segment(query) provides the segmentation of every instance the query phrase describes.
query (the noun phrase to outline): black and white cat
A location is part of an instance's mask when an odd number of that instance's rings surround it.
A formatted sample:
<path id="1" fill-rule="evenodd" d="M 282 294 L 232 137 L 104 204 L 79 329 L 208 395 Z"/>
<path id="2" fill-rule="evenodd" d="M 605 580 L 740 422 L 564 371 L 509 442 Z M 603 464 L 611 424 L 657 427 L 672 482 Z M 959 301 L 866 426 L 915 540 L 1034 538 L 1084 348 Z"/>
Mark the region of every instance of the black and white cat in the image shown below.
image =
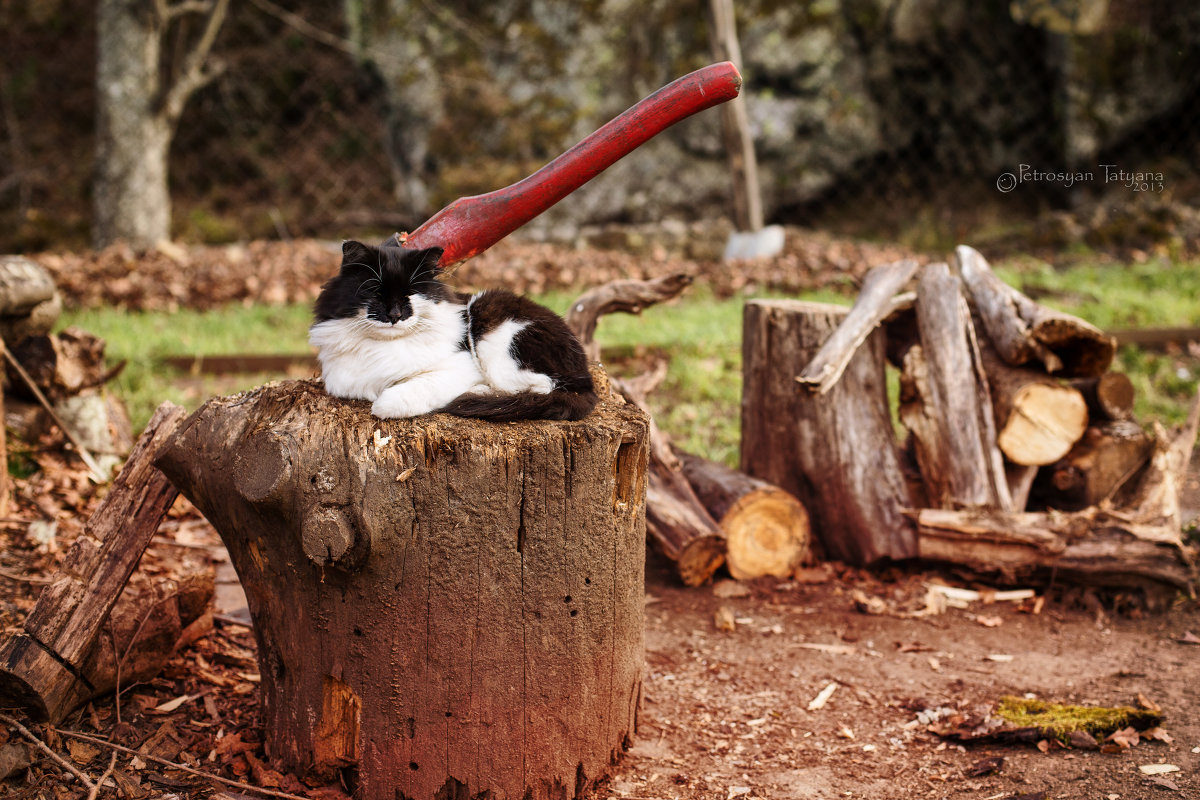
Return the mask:
<path id="1" fill-rule="evenodd" d="M 346 241 L 340 273 L 325 283 L 315 303 L 315 320 L 308 339 L 317 349 L 326 391 L 339 398 L 371 400 L 373 415 L 383 418 L 412 417 L 436 411 L 497 421 L 528 419 L 579 420 L 588 414 L 598 402 L 583 348 L 560 317 L 536 303 L 506 290 L 488 290 L 469 296 L 455 292 L 440 280 L 441 249 L 411 250 L 388 244 L 377 247 Z"/>

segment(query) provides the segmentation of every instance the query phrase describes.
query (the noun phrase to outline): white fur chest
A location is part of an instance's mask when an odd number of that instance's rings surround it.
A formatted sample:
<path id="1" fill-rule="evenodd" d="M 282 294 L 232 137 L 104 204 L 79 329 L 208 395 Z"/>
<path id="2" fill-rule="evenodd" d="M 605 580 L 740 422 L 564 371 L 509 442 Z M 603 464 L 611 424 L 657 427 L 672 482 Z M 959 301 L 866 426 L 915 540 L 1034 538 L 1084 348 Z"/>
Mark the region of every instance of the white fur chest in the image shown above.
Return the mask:
<path id="1" fill-rule="evenodd" d="M 387 388 L 423 373 L 443 369 L 451 363 L 472 360 L 459 348 L 465 332 L 464 307 L 451 303 L 435 303 L 414 297 L 414 313 L 409 319 L 395 325 L 388 325 L 365 318 L 365 312 L 351 318 L 329 320 L 315 324 L 310 329 L 309 342 L 317 349 L 326 391 L 340 398 L 374 400 Z"/>

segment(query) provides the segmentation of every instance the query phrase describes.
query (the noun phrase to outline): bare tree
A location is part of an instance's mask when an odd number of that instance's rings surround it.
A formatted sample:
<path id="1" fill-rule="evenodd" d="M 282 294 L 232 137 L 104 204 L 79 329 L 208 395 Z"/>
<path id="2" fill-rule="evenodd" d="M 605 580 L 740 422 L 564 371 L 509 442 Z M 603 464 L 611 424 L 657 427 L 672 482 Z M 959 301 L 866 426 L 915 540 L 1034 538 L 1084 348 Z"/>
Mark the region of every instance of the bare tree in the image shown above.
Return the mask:
<path id="1" fill-rule="evenodd" d="M 120 239 L 137 246 L 148 246 L 169 236 L 170 216 L 167 156 L 176 127 L 188 98 L 219 75 L 222 68 L 208 57 L 228 9 L 230 0 L 98 0 L 97 81 L 97 155 L 94 191 L 94 243 L 99 248 Z M 184 53 L 167 53 L 170 63 L 164 63 L 164 41 L 167 34 L 195 14 L 203 18 L 199 33 Z"/>

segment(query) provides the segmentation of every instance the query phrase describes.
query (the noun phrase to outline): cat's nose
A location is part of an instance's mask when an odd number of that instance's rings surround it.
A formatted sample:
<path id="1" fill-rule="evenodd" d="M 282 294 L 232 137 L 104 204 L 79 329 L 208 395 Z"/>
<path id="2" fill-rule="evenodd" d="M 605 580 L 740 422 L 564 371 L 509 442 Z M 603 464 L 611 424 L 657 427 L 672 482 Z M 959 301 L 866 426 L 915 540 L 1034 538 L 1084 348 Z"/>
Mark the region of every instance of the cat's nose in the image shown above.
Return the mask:
<path id="1" fill-rule="evenodd" d="M 389 309 L 388 316 L 390 323 L 394 324 L 399 321 L 409 318 L 412 314 L 412 308 L 410 303 L 406 302 L 402 304 L 393 306 Z"/>

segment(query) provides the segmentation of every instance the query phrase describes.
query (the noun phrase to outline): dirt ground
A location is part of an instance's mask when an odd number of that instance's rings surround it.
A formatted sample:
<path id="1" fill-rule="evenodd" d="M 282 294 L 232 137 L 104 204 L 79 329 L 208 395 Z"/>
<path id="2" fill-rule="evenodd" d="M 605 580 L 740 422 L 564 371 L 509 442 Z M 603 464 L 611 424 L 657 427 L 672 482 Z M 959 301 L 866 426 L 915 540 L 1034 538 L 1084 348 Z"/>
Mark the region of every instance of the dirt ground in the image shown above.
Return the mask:
<path id="1" fill-rule="evenodd" d="M 900 606 L 920 597 L 928 580 L 947 580 L 946 574 L 909 572 L 874 575 L 853 571 L 815 583 L 763 579 L 749 586 L 746 597 L 717 597 L 727 583 L 700 589 L 680 588 L 658 560 L 651 560 L 647 580 L 647 693 L 637 741 L 610 781 L 594 797 L 705 800 L 736 798 L 1006 798 L 1022 796 L 1108 800 L 1162 796 L 1200 797 L 1200 647 L 1181 643 L 1187 632 L 1200 632 L 1200 606 L 1189 600 L 1162 614 L 1134 618 L 1110 613 L 1054 591 L 1039 615 L 1013 602 L 982 604 L 916 619 L 860 613 L 852 596 L 855 589 Z M 1056 702 L 1110 705 L 1136 704 L 1139 694 L 1162 707 L 1171 742 L 1143 742 L 1114 754 L 1051 746 L 1044 753 L 1033 744 L 960 746 L 928 732 L 926 720 L 948 709 L 963 712 L 1010 695 L 1029 695 Z M 1004 759 L 995 773 L 972 778 L 972 768 L 993 755 Z M 713 622 L 721 606 L 733 610 L 735 630 L 720 630 Z M 1138 767 L 1164 762 L 1180 769 L 1153 779 Z M 808 705 L 831 683 L 837 687 L 823 708 L 809 711 Z"/>

